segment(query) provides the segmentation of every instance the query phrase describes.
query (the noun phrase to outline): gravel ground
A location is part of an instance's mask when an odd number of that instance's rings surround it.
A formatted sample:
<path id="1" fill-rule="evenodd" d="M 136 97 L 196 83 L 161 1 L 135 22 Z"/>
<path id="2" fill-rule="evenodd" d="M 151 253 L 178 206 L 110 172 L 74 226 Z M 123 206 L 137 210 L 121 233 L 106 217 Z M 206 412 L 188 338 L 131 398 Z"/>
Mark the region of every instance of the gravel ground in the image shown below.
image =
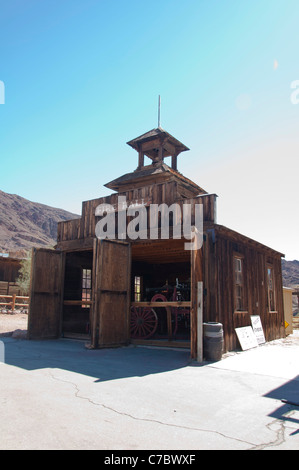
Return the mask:
<path id="1" fill-rule="evenodd" d="M 16 313 L 10 314 L 0 313 L 0 336 L 10 336 L 14 335 L 15 337 L 18 335 L 25 337 L 27 332 L 28 315 L 24 313 Z"/>

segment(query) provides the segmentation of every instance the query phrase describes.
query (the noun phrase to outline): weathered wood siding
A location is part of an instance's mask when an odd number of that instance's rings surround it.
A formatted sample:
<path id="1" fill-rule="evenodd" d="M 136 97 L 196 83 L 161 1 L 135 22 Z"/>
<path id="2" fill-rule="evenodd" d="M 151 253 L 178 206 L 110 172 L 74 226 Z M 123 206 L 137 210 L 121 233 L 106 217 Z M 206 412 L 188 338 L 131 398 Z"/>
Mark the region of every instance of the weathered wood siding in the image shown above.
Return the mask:
<path id="1" fill-rule="evenodd" d="M 260 315 L 266 341 L 270 341 L 285 336 L 284 323 L 281 259 L 280 254 L 256 243 L 250 242 L 247 238 L 232 232 L 222 233 L 216 229 L 206 233 L 204 247 L 204 276 L 205 298 L 204 321 L 215 321 L 223 324 L 225 344 L 225 349 L 229 351 L 240 347 L 235 331 L 236 327 L 251 326 L 250 315 Z M 234 294 L 234 273 L 233 258 L 236 253 L 244 256 L 244 277 L 247 305 L 246 311 L 242 312 L 235 311 Z M 276 300 L 276 311 L 269 311 L 268 296 L 267 267 L 270 263 L 273 268 Z"/>
<path id="2" fill-rule="evenodd" d="M 216 194 L 205 194 L 195 198 L 188 199 L 186 198 L 182 199 L 177 182 L 167 182 L 169 183 L 158 184 L 135 189 L 122 193 L 116 193 L 106 197 L 83 202 L 82 207 L 82 218 L 58 223 L 58 231 L 57 236 L 58 248 L 65 249 L 72 249 L 75 244 L 68 244 L 64 242 L 79 240 L 89 240 L 95 237 L 96 222 L 100 219 L 94 215 L 97 207 L 102 204 L 109 204 L 117 208 L 118 201 L 118 197 L 124 197 L 128 206 L 136 201 L 140 202 L 145 201 L 148 217 L 148 228 L 149 226 L 149 204 L 160 204 L 164 203 L 170 206 L 172 203 L 178 203 L 183 211 L 183 204 L 190 204 L 192 209 L 192 221 L 194 224 L 195 214 L 195 204 L 203 204 L 203 219 L 207 222 L 216 222 Z M 85 242 L 85 248 L 91 248 L 87 246 L 87 242 Z M 117 217 L 116 219 L 116 234 L 117 232 Z M 82 241 L 80 248 L 84 248 Z M 128 222 L 132 219 L 128 217 Z"/>
<path id="3" fill-rule="evenodd" d="M 130 317 L 129 313 L 130 299 L 131 271 L 131 255 L 130 244 L 125 242 L 106 240 L 99 240 L 95 239 L 93 257 L 93 274 L 92 278 L 93 288 L 93 299 L 91 315 L 91 344 L 93 348 L 117 346 L 129 343 L 129 325 Z"/>
<path id="4" fill-rule="evenodd" d="M 64 281 L 64 270 L 65 258 L 64 254 L 58 251 L 40 248 L 32 250 L 32 268 L 31 275 L 30 298 L 28 325 L 28 339 L 43 339 L 58 338 L 61 334 L 62 312 L 62 308 Z"/>
<path id="5" fill-rule="evenodd" d="M 21 268 L 21 261 L 20 259 L 8 258 L 0 257 L 0 281 L 13 282 L 15 282 L 18 277 L 19 273 L 19 269 Z"/>

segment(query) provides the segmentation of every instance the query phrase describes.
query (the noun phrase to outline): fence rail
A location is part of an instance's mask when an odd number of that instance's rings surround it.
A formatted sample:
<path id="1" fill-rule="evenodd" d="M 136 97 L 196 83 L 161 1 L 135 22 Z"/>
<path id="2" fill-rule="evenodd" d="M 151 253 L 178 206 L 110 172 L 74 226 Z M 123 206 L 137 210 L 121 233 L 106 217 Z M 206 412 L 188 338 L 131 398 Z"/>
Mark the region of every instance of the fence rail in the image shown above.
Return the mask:
<path id="1" fill-rule="evenodd" d="M 295 329 L 299 329 L 299 316 L 295 316 L 297 317 L 293 317 L 293 328 Z"/>
<path id="2" fill-rule="evenodd" d="M 0 309 L 3 307 L 11 307 L 11 310 L 14 311 L 16 307 L 29 307 L 29 296 L 19 296 L 15 294 L 11 295 L 0 295 Z"/>

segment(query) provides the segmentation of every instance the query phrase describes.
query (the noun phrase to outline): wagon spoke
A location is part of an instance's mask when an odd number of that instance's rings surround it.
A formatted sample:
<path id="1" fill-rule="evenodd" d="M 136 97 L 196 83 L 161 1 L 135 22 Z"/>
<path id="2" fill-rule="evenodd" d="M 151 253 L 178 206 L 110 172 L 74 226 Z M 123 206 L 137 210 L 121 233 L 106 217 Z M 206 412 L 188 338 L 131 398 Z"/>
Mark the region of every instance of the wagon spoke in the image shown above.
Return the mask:
<path id="1" fill-rule="evenodd" d="M 148 338 L 154 334 L 156 330 L 157 326 L 158 320 L 157 316 L 155 312 L 152 308 L 148 307 L 142 308 L 144 307 L 131 307 L 131 323 L 130 321 L 131 328 L 131 338 L 138 338 L 143 339 Z"/>

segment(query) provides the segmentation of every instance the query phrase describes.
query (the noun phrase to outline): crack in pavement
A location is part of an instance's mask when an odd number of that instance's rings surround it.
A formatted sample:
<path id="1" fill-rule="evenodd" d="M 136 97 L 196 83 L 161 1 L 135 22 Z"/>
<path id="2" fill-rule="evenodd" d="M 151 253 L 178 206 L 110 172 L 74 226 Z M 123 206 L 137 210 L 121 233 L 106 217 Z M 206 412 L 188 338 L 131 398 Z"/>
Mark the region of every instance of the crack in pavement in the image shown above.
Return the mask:
<path id="1" fill-rule="evenodd" d="M 50 376 L 55 380 L 66 383 L 73 386 L 76 390 L 75 395 L 78 398 L 87 401 L 93 405 L 102 407 L 112 412 L 122 416 L 125 416 L 131 419 L 138 421 L 154 423 L 164 426 L 178 428 L 193 431 L 215 434 L 219 435 L 226 439 L 232 440 L 253 446 L 251 448 L 255 450 L 256 444 L 245 440 L 230 436 L 215 430 L 206 429 L 202 428 L 198 428 L 176 424 L 164 422 L 156 419 L 145 418 L 141 418 L 130 414 L 130 413 L 120 411 L 102 403 L 96 402 L 88 397 L 82 396 L 79 395 L 80 391 L 76 383 L 69 381 L 56 377 L 49 371 Z"/>
<path id="2" fill-rule="evenodd" d="M 215 430 L 194 427 L 170 423 L 165 422 L 155 419 L 138 417 L 126 412 L 120 411 L 103 403 L 97 402 L 85 396 L 80 395 L 80 390 L 76 383 L 56 377 L 49 371 L 50 376 L 55 380 L 71 385 L 75 390 L 75 396 L 80 399 L 88 401 L 90 404 L 101 407 L 121 416 L 125 416 L 136 421 L 155 423 L 164 426 L 206 433 L 216 434 L 226 439 L 235 441 L 252 446 L 247 450 L 262 450 L 271 447 L 277 447 L 285 442 L 285 433 L 287 426 L 281 419 L 276 419 L 270 423 L 266 424 L 266 427 L 273 433 L 275 433 L 275 438 L 267 443 L 259 444 L 255 444 L 249 441 L 230 436 Z M 272 429 L 277 425 L 279 429 Z"/>
<path id="3" fill-rule="evenodd" d="M 298 424 L 298 420 L 292 416 L 296 415 L 297 410 L 292 409 L 292 405 L 290 405 L 287 412 L 285 412 L 279 417 L 267 425 L 268 429 L 276 433 L 276 438 L 274 441 L 256 446 L 255 450 L 262 450 L 269 447 L 277 447 L 286 442 L 286 433 L 287 429 L 293 430 L 294 427 L 288 426 L 287 422 Z M 292 435 L 297 434 L 299 429 L 290 434 Z M 271 429 L 277 424 L 278 430 Z"/>
<path id="4" fill-rule="evenodd" d="M 285 442 L 285 431 L 286 427 L 284 422 L 278 419 L 276 419 L 270 423 L 265 426 L 270 430 L 270 431 L 275 433 L 276 435 L 275 439 L 274 440 L 267 443 L 261 444 L 254 447 L 249 450 L 264 450 L 265 448 L 278 446 Z M 277 430 L 273 429 L 270 428 L 274 426 L 278 423 L 279 427 Z"/>

